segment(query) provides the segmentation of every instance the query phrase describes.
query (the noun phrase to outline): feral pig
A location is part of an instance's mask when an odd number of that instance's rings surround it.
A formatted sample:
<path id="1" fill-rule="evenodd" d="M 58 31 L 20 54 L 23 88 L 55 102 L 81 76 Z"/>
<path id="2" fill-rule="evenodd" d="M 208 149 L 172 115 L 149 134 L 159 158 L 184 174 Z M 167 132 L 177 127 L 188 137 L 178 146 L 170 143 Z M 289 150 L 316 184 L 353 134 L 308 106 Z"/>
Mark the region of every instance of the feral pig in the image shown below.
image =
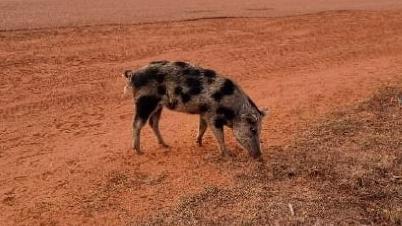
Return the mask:
<path id="1" fill-rule="evenodd" d="M 199 122 L 199 128 L 196 140 L 199 145 L 202 146 L 202 139 L 207 127 L 210 127 L 218 143 L 219 148 L 223 155 L 228 155 L 230 154 L 225 145 L 223 127 L 226 126 L 233 129 L 234 135 L 243 148 L 247 150 L 252 157 L 256 158 L 261 155 L 260 141 L 261 123 L 265 113 L 264 111 L 259 109 L 254 103 L 235 82 L 227 78 L 218 75 L 214 70 L 202 68 L 187 62 L 155 61 L 137 70 L 127 70 L 122 74 L 127 83 L 125 89 L 132 88 L 135 105 L 135 116 L 133 122 L 133 149 L 142 154 L 140 147 L 140 133 L 142 128 L 146 123 L 148 119 L 158 141 L 162 146 L 167 147 L 159 131 L 159 122 L 163 107 L 176 111 L 200 115 Z"/>

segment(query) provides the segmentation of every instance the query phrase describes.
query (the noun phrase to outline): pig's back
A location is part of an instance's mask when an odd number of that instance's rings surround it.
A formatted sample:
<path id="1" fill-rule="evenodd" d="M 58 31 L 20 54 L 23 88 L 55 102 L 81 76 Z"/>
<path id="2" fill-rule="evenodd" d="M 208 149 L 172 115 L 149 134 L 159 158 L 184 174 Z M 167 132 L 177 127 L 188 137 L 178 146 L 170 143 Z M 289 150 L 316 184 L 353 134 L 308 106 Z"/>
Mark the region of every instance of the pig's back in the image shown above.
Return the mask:
<path id="1" fill-rule="evenodd" d="M 247 99 L 240 87 L 231 80 L 219 75 L 213 70 L 204 68 L 185 62 L 156 61 L 138 70 L 133 79 L 133 84 L 136 90 L 137 96 L 150 95 L 160 98 L 162 104 L 172 110 L 196 114 L 215 114 L 223 109 L 228 109 L 236 115 L 244 101 Z"/>

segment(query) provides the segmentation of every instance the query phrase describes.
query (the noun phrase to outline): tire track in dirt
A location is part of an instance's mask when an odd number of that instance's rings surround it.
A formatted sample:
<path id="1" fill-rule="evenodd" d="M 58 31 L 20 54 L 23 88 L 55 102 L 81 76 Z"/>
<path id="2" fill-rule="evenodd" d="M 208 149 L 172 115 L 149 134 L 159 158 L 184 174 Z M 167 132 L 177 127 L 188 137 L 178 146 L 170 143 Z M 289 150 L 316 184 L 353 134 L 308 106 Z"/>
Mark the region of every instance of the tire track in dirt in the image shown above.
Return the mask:
<path id="1" fill-rule="evenodd" d="M 342 0 L 330 0 L 318 2 L 313 2 L 308 0 L 298 1 L 296 5 L 293 0 L 283 0 L 279 1 L 269 0 L 262 1 L 258 0 L 245 1 L 231 1 L 225 0 L 218 2 L 208 0 L 206 1 L 188 1 L 168 2 L 161 0 L 155 0 L 151 2 L 140 0 L 121 0 L 117 2 L 109 0 L 96 1 L 90 0 L 84 2 L 76 0 L 70 0 L 69 2 L 53 0 L 43 0 L 39 2 L 34 2 L 27 0 L 21 0 L 17 1 L 6 1 L 0 2 L 0 13 L 0 30 L 27 29 L 47 27 L 55 28 L 69 26 L 75 26 L 95 24 L 105 24 L 116 23 L 121 24 L 144 23 L 166 23 L 166 21 L 179 20 L 199 20 L 211 18 L 218 18 L 223 19 L 233 17 L 272 17 L 310 13 L 316 13 L 321 11 L 353 9 L 356 10 L 371 10 L 400 9 L 402 6 L 399 0 L 384 0 L 380 2 L 373 0 L 350 1 Z"/>
<path id="2" fill-rule="evenodd" d="M 328 56 L 321 54 L 316 56 L 310 55 L 303 60 L 304 54 L 316 46 L 311 46 L 299 42 L 284 44 L 283 38 L 278 40 L 274 38 L 271 45 L 262 45 L 265 47 L 250 50 L 246 47 L 256 44 L 251 42 L 231 51 L 231 58 L 235 58 L 248 71 L 237 73 L 243 75 L 238 79 L 248 79 L 254 74 L 273 73 L 281 73 L 285 70 L 290 69 L 294 71 L 301 70 L 321 70 L 333 66 L 335 61 L 339 66 L 353 59 L 370 58 L 377 58 L 382 52 L 387 52 L 387 55 L 397 55 L 400 48 L 399 42 L 395 42 L 393 46 L 387 46 L 388 49 L 376 49 L 370 46 L 370 42 L 363 46 L 358 46 L 357 50 L 349 48 L 344 52 L 339 52 L 337 56 L 332 53 Z M 37 89 L 39 83 L 41 88 L 35 92 L 41 92 L 51 86 L 57 88 L 61 86 L 80 83 L 88 79 L 86 75 L 82 74 L 82 79 L 76 79 L 80 77 L 71 78 L 71 76 L 64 78 L 52 75 L 44 78 L 36 77 L 32 84 Z M 170 49 L 175 49 L 174 47 L 162 44 L 156 46 L 152 44 L 146 45 L 152 47 L 145 49 L 133 48 L 132 55 L 139 59 L 157 55 L 158 51 L 163 52 Z M 292 35 L 289 39 L 305 39 L 310 40 L 315 37 L 321 37 L 330 31 L 323 30 L 323 32 L 310 34 L 308 32 L 300 33 L 303 35 Z M 183 43 L 181 48 L 185 51 L 193 51 L 197 49 L 210 48 L 212 44 L 194 45 L 190 45 L 187 43 Z M 315 45 L 321 45 L 323 49 L 327 46 L 335 43 L 326 40 L 315 39 Z M 257 61 L 251 60 L 243 56 L 252 54 L 252 59 L 264 58 L 268 61 L 262 65 Z M 355 46 L 363 38 L 355 37 L 349 40 L 351 46 Z M 87 57 L 85 53 L 77 59 L 88 59 L 91 60 L 91 57 Z M 297 29 L 294 27 L 285 27 L 288 33 L 292 33 L 292 29 Z M 253 35 L 241 36 L 236 38 L 243 38 L 248 40 Z M 312 20 L 309 26 L 313 27 L 317 21 Z M 82 68 L 85 62 L 78 60 L 78 63 Z M 56 77 L 57 81 L 53 83 L 52 76 Z M 277 58 L 278 55 L 285 56 L 283 59 Z M 64 65 L 62 69 L 66 69 L 70 67 Z M 77 73 L 78 69 L 74 71 L 70 73 Z M 265 30 L 273 29 L 271 26 Z M 256 68 L 256 70 L 248 70 L 251 68 Z M 340 30 L 339 34 L 346 31 Z M 370 34 L 370 36 L 374 41 L 377 37 L 372 38 Z M 179 45 L 174 42 L 173 46 Z M 200 32 L 199 28 L 195 33 Z M 292 56 L 290 53 L 297 53 Z M 148 55 L 143 55 L 143 53 L 148 53 Z M 90 70 L 86 69 L 90 75 Z M 9 110 L 12 114 L 14 110 Z M 45 81 L 49 84 L 44 85 Z M 301 52 L 300 56 L 296 55 Z M 66 81 L 61 80 L 66 78 Z M 271 55 L 276 57 L 269 57 Z M 293 57 L 298 60 L 292 59 Z"/>

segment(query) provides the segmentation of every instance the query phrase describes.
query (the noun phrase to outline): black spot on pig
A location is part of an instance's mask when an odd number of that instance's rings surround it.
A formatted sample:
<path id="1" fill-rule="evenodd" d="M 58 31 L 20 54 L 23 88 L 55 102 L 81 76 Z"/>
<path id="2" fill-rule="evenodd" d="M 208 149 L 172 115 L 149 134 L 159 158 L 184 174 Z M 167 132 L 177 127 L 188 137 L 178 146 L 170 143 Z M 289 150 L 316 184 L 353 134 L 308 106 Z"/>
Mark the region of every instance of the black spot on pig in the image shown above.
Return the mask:
<path id="1" fill-rule="evenodd" d="M 200 94 L 203 88 L 201 83 L 200 80 L 199 80 L 195 78 L 187 78 L 185 82 L 187 87 L 189 88 L 189 91 L 186 93 L 189 95 L 196 95 Z"/>
<path id="2" fill-rule="evenodd" d="M 204 113 L 208 111 L 209 110 L 209 106 L 206 104 L 200 104 L 199 107 L 199 111 L 200 113 Z"/>
<path id="3" fill-rule="evenodd" d="M 227 79 L 226 79 L 221 88 L 210 96 L 214 99 L 214 100 L 218 102 L 226 95 L 232 95 L 234 93 L 235 87 L 234 83 L 231 80 Z"/>
<path id="4" fill-rule="evenodd" d="M 178 67 L 184 68 L 184 67 L 188 66 L 188 64 L 184 62 L 178 61 L 173 63 L 175 64 L 174 65 Z"/>
<path id="5" fill-rule="evenodd" d="M 204 69 L 203 71 L 203 75 L 208 78 L 215 78 L 216 76 L 216 72 L 214 70 L 208 69 Z"/>
<path id="6" fill-rule="evenodd" d="M 189 102 L 191 100 L 191 96 L 186 93 L 182 93 L 181 96 L 182 102 L 185 103 Z"/>
<path id="7" fill-rule="evenodd" d="M 149 80 L 149 78 L 145 73 L 141 72 L 136 72 L 138 73 L 135 73 L 131 80 L 132 81 L 132 85 L 136 88 L 139 88 L 143 86 L 147 85 L 147 84 Z"/>
<path id="8" fill-rule="evenodd" d="M 226 121 L 230 121 L 235 117 L 235 113 L 232 109 L 225 107 L 219 107 L 216 111 L 217 114 L 222 116 L 223 114 L 223 118 L 224 117 Z"/>
<path id="9" fill-rule="evenodd" d="M 234 83 L 231 80 L 227 79 L 226 79 L 222 87 L 221 86 L 221 91 L 223 95 L 232 95 L 234 93 L 235 87 Z"/>
<path id="10" fill-rule="evenodd" d="M 201 74 L 199 69 L 193 68 L 187 68 L 183 70 L 182 73 L 183 75 L 190 76 L 200 76 Z"/>
<path id="11" fill-rule="evenodd" d="M 145 70 L 145 75 L 147 76 L 148 80 L 154 80 L 158 82 L 158 83 L 162 83 L 164 81 L 165 77 L 165 73 L 162 71 L 157 67 L 150 67 Z"/>
<path id="12" fill-rule="evenodd" d="M 214 126 L 217 128 L 224 128 L 222 127 L 226 124 L 226 120 L 222 117 L 219 116 L 215 118 L 214 122 Z"/>
<path id="13" fill-rule="evenodd" d="M 211 95 L 211 96 L 215 101 L 219 102 L 222 98 L 223 96 L 221 92 L 220 91 L 216 91 L 216 92 Z"/>
<path id="14" fill-rule="evenodd" d="M 133 85 L 135 88 L 139 88 L 146 85 L 153 80 L 159 83 L 161 83 L 163 82 L 165 78 L 165 74 L 157 68 L 155 67 L 150 67 L 145 70 L 140 72 L 136 72 L 133 77 L 132 80 Z"/>
<path id="15" fill-rule="evenodd" d="M 147 96 L 141 96 L 136 102 L 136 117 L 138 117 L 143 120 L 146 121 L 151 113 L 153 112 L 158 105 L 160 100 L 161 100 L 159 97 L 150 95 L 145 95 Z"/>

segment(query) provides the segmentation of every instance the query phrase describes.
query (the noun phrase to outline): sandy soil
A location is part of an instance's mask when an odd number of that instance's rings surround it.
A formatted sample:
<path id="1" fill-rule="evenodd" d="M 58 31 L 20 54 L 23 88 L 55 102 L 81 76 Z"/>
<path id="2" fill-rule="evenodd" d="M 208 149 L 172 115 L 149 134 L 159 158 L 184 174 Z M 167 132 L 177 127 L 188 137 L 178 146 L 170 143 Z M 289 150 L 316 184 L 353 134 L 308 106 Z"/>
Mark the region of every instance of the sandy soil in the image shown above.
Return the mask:
<path id="1" fill-rule="evenodd" d="M 208 0 L 178 0 L 174 1 L 160 0 L 121 0 L 117 1 L 111 0 L 34 0 L 4 0 L 0 2 L 0 30 L 8 30 L 68 26 L 108 24 L 128 24 L 161 21 L 183 20 L 201 18 L 230 17 L 268 17 L 312 13 L 330 10 L 368 10 L 391 9 L 402 9 L 402 2 L 398 0 L 356 0 L 352 1 L 348 0 L 254 0 L 243 1 L 223 0 L 218 1 Z"/>
<path id="2" fill-rule="evenodd" d="M 133 108 L 131 98 L 121 98 L 123 82 L 119 76 L 123 69 L 136 67 L 157 59 L 186 60 L 215 69 L 239 82 L 257 104 L 270 107 L 273 115 L 264 122 L 263 136 L 266 167 L 273 167 L 276 160 L 270 153 L 275 147 L 288 145 L 313 122 L 327 116 L 331 112 L 350 107 L 370 96 L 377 89 L 401 79 L 402 63 L 402 11 L 337 11 L 277 18 L 231 19 L 217 19 L 135 25 L 110 25 L 11 31 L 0 33 L 0 94 L 1 141 L 0 158 L 0 222 L 10 224 L 129 224 L 135 222 L 153 222 L 152 217 L 170 210 L 181 204 L 186 197 L 202 194 L 206 188 L 228 189 L 234 187 L 239 172 L 256 166 L 239 147 L 228 132 L 228 146 L 238 156 L 232 159 L 221 159 L 214 140 L 208 130 L 204 147 L 198 148 L 194 141 L 198 122 L 195 116 L 165 111 L 161 123 L 161 131 L 172 148 L 168 150 L 159 148 L 149 128 L 144 129 L 142 146 L 146 154 L 137 157 L 130 149 L 130 126 Z M 311 195 L 301 180 L 276 181 L 274 185 L 268 180 L 264 182 L 273 189 L 272 197 L 288 196 L 297 200 L 304 195 L 293 188 L 297 187 Z M 280 212 L 287 204 L 273 198 L 263 202 Z"/>

